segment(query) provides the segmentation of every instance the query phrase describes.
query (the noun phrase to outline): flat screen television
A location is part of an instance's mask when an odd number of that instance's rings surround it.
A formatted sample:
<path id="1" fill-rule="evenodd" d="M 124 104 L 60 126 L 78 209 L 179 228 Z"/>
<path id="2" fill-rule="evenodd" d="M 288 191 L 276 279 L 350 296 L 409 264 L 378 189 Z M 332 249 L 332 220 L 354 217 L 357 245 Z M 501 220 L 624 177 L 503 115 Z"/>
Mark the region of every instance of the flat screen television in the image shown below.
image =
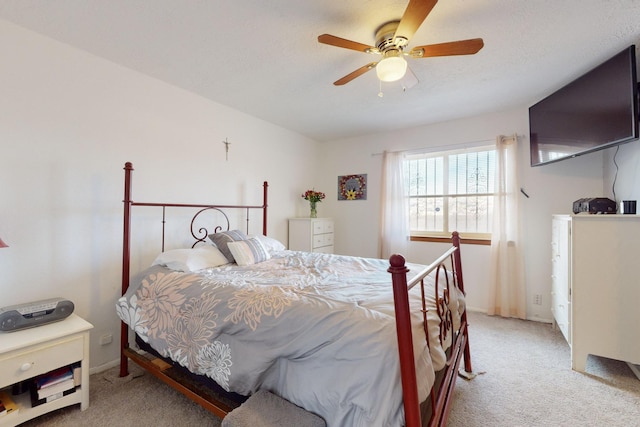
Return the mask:
<path id="1" fill-rule="evenodd" d="M 529 108 L 531 166 L 543 165 L 628 142 L 638 138 L 638 85 L 636 72 L 635 45 L 634 44 L 595 68 Z"/>

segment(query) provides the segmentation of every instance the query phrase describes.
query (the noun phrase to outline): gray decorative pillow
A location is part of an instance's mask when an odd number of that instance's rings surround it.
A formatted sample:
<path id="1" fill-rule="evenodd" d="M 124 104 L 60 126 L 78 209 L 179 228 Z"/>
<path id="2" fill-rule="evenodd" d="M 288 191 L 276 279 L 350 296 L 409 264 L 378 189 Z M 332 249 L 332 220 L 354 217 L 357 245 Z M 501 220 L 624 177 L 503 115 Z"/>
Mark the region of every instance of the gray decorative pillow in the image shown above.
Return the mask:
<path id="1" fill-rule="evenodd" d="M 247 238 L 246 234 L 240 230 L 233 230 L 229 231 L 221 232 L 211 234 L 207 237 L 215 244 L 225 257 L 231 262 L 235 262 L 233 255 L 228 247 L 228 243 L 236 241 L 246 240 Z"/>

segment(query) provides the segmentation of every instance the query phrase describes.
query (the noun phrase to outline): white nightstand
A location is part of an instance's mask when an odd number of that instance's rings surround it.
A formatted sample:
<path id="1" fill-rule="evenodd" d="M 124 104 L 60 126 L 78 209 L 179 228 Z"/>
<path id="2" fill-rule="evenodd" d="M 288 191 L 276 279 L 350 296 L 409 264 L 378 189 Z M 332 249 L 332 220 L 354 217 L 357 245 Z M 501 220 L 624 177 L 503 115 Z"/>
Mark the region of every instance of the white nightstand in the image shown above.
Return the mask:
<path id="1" fill-rule="evenodd" d="M 15 332 L 0 333 L 0 387 L 10 394 L 12 385 L 58 368 L 80 362 L 81 366 L 81 384 L 75 392 L 50 402 L 32 408 L 29 391 L 12 397 L 20 409 L 17 414 L 8 414 L 0 418 L 0 427 L 13 426 L 60 408 L 79 403 L 82 411 L 89 407 L 89 331 L 93 326 L 73 313 L 65 320 Z"/>

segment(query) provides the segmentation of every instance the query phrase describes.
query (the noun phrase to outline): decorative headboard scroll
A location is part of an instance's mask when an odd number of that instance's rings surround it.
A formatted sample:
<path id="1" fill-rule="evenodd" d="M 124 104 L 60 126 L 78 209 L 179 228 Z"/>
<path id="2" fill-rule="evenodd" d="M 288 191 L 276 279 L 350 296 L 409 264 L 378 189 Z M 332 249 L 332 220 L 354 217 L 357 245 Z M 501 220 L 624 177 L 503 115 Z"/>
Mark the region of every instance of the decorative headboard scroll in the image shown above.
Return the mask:
<path id="1" fill-rule="evenodd" d="M 199 217 L 203 214 L 209 211 L 215 211 L 221 215 L 226 223 L 226 227 L 223 225 L 214 225 L 212 233 L 216 233 L 221 231 L 230 230 L 230 222 L 228 217 L 226 213 L 222 210 L 218 208 L 212 207 L 208 207 L 200 210 L 194 215 L 191 221 L 191 235 L 194 237 L 195 241 L 191 247 L 195 247 L 198 243 L 205 242 L 206 239 L 211 232 L 207 228 L 203 226 L 199 227 L 196 224 Z M 249 216 L 247 211 L 247 233 L 248 235 L 249 223 Z"/>
<path id="2" fill-rule="evenodd" d="M 264 180 L 263 187 L 263 200 L 261 205 L 228 205 L 206 204 L 190 204 L 155 202 L 137 202 L 133 200 L 131 195 L 133 166 L 131 162 L 125 163 L 124 197 L 123 201 L 124 207 L 123 230 L 123 265 L 122 278 L 123 294 L 127 287 L 130 275 L 130 260 L 131 216 L 132 208 L 138 206 L 157 207 L 162 209 L 162 223 L 161 250 L 165 251 L 165 234 L 166 214 L 167 208 L 201 208 L 191 219 L 191 234 L 195 240 L 192 246 L 205 241 L 209 234 L 229 229 L 230 223 L 227 210 L 245 210 L 247 235 L 249 231 L 250 211 L 255 210 L 262 210 L 262 234 L 267 236 L 267 207 L 268 183 Z M 215 212 L 221 222 L 206 226 L 198 226 L 198 221 L 206 212 Z"/>

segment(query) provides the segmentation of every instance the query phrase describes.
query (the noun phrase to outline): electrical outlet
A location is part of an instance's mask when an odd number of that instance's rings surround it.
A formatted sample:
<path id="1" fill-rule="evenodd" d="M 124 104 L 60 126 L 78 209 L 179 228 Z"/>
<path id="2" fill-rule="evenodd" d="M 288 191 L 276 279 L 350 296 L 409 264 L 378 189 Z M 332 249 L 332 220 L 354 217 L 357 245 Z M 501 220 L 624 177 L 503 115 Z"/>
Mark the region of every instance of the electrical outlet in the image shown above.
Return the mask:
<path id="1" fill-rule="evenodd" d="M 535 294 L 534 297 L 533 304 L 536 305 L 542 305 L 542 295 L 540 294 Z"/>
<path id="2" fill-rule="evenodd" d="M 111 343 L 113 339 L 112 334 L 106 334 L 101 336 L 99 341 L 100 345 L 106 345 Z"/>

